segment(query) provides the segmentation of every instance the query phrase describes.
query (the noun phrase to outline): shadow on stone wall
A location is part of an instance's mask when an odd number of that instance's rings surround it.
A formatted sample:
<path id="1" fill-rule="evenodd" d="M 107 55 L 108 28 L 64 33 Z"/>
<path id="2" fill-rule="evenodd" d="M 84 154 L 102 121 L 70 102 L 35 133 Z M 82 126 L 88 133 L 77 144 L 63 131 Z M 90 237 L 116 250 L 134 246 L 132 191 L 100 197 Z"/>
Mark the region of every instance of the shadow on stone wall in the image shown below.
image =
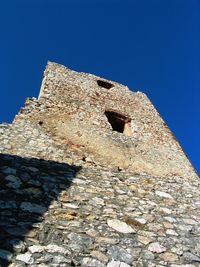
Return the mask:
<path id="1" fill-rule="evenodd" d="M 56 200 L 60 192 L 69 188 L 77 172 L 82 168 L 75 166 L 46 160 L 31 158 L 24 158 L 17 156 L 4 154 L 0 154 L 0 266 L 8 266 L 12 259 L 13 255 L 24 253 L 26 252 L 26 243 L 35 245 L 34 240 L 39 240 L 46 237 L 40 237 L 40 224 L 44 219 L 44 214 L 48 209 L 52 201 Z"/>

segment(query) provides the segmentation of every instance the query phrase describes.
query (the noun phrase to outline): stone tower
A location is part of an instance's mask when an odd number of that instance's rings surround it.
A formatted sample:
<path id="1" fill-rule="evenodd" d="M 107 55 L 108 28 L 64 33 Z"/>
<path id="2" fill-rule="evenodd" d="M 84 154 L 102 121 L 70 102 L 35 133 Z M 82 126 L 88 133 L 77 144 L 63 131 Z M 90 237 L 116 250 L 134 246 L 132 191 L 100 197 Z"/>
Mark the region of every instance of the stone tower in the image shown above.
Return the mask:
<path id="1" fill-rule="evenodd" d="M 72 162 L 73 158 L 69 152 L 83 160 L 90 158 L 94 161 L 103 165 L 125 170 L 129 170 L 136 174 L 146 174 L 161 177 L 171 177 L 175 176 L 186 177 L 189 179 L 196 177 L 196 173 L 183 152 L 180 146 L 149 100 L 146 95 L 140 92 L 132 92 L 126 86 L 100 78 L 90 74 L 80 73 L 70 70 L 61 65 L 49 62 L 45 71 L 40 92 L 38 99 L 29 99 L 25 106 L 15 118 L 12 128 L 16 129 L 18 125 L 23 128 L 24 134 L 23 138 L 19 137 L 16 142 L 16 133 L 14 139 L 11 138 L 8 148 L 5 152 L 18 155 L 25 149 L 26 156 L 43 157 L 47 159 L 57 160 L 60 162 Z M 42 144 L 37 144 L 35 140 L 39 141 L 38 138 L 38 133 L 46 136 L 46 142 Z M 34 132 L 30 131 L 29 128 L 34 128 Z"/>

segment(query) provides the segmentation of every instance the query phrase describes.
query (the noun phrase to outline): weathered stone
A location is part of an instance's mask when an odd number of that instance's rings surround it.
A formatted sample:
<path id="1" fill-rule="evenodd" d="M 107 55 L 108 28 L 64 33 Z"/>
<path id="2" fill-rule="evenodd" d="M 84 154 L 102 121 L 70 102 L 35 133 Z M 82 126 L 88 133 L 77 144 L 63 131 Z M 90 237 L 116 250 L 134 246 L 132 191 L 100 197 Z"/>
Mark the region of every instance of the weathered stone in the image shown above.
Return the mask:
<path id="1" fill-rule="evenodd" d="M 164 217 L 164 219 L 172 223 L 175 223 L 176 221 L 176 219 L 172 217 Z"/>
<path id="2" fill-rule="evenodd" d="M 147 221 L 143 218 L 135 218 L 136 222 L 137 221 L 141 224 L 146 224 Z"/>
<path id="3" fill-rule="evenodd" d="M 195 265 L 191 264 L 177 264 L 179 265 L 175 264 L 172 264 L 171 267 L 195 267 Z"/>
<path id="4" fill-rule="evenodd" d="M 117 261 L 112 260 L 112 261 L 107 264 L 107 267 L 129 267 L 131 266 L 123 262 Z"/>
<path id="5" fill-rule="evenodd" d="M 112 220 L 108 219 L 107 222 L 108 226 L 119 232 L 127 234 L 125 233 L 135 233 L 136 231 L 130 226 L 124 222 L 120 221 L 121 220 L 114 219 Z"/>
<path id="6" fill-rule="evenodd" d="M 9 175 L 5 177 L 5 180 L 10 182 L 7 184 L 7 187 L 16 189 L 21 188 L 19 187 L 23 184 L 22 183 L 19 178 L 13 175 Z"/>
<path id="7" fill-rule="evenodd" d="M 154 260 L 155 257 L 153 253 L 147 250 L 143 250 L 142 253 L 141 257 L 145 260 Z"/>
<path id="8" fill-rule="evenodd" d="M 64 220 L 69 221 L 78 219 L 78 217 L 79 217 L 77 212 L 73 211 L 57 210 L 55 210 L 54 215 L 57 220 Z"/>
<path id="9" fill-rule="evenodd" d="M 163 259 L 164 261 L 169 262 L 177 262 L 179 260 L 178 256 L 174 254 L 169 252 L 166 252 L 162 254 L 161 253 L 159 257 Z"/>
<path id="10" fill-rule="evenodd" d="M 138 189 L 137 185 L 133 184 L 131 184 L 130 186 L 129 184 L 129 189 L 132 191 L 136 192 Z"/>
<path id="11" fill-rule="evenodd" d="M 175 231 L 171 229 L 167 229 L 166 232 L 166 234 L 175 236 L 179 236 L 178 235 Z"/>
<path id="12" fill-rule="evenodd" d="M 153 242 L 155 243 L 151 243 L 148 247 L 148 250 L 155 253 L 161 253 L 167 250 L 166 249 L 166 248 L 157 242 Z"/>
<path id="13" fill-rule="evenodd" d="M 28 202 L 22 202 L 20 206 L 20 210 L 21 208 L 22 210 L 27 211 L 31 213 L 33 212 L 34 213 L 42 214 L 47 210 L 46 207 L 45 207 L 41 205 L 35 204 Z"/>
<path id="14" fill-rule="evenodd" d="M 124 262 L 128 264 L 131 264 L 133 260 L 133 255 L 129 254 L 128 251 L 123 248 L 122 248 L 118 246 L 113 246 L 109 248 L 108 247 L 108 252 L 114 260 Z"/>
<path id="15" fill-rule="evenodd" d="M 98 241 L 96 242 L 108 244 L 113 244 L 113 245 L 118 243 L 119 241 L 116 239 L 105 237 L 98 237 L 96 240 Z"/>
<path id="16" fill-rule="evenodd" d="M 34 261 L 34 259 L 33 259 L 31 254 L 28 252 L 24 254 L 20 254 L 16 256 L 16 259 L 20 261 L 25 262 L 27 264 L 32 264 Z"/>
<path id="17" fill-rule="evenodd" d="M 173 229 L 174 227 L 174 225 L 168 222 L 163 222 L 164 227 L 168 229 Z"/>
<path id="18" fill-rule="evenodd" d="M 183 222 L 186 224 L 196 225 L 198 223 L 196 221 L 190 218 L 185 219 L 187 218 L 183 218 Z"/>
<path id="19" fill-rule="evenodd" d="M 52 253 L 69 254 L 69 250 L 61 246 L 59 246 L 52 244 L 50 244 L 46 246 L 45 249 L 47 252 Z"/>
<path id="20" fill-rule="evenodd" d="M 79 208 L 78 205 L 71 203 L 65 203 L 64 202 L 63 207 L 74 209 L 78 209 Z"/>
<path id="21" fill-rule="evenodd" d="M 189 252 L 185 252 L 183 255 L 184 259 L 190 263 L 196 262 L 200 262 L 200 257 L 197 256 Z"/>
<path id="22" fill-rule="evenodd" d="M 108 261 L 108 257 L 106 255 L 99 251 L 92 251 L 91 254 L 91 256 L 96 258 L 100 261 L 107 263 Z"/>
<path id="23" fill-rule="evenodd" d="M 104 267 L 105 265 L 99 261 L 95 259 L 87 257 L 86 257 L 82 259 L 82 263 L 81 266 L 90 267 L 88 266 L 93 267 Z"/>
<path id="24" fill-rule="evenodd" d="M 163 213 L 170 214 L 172 213 L 172 210 L 168 208 L 164 207 L 161 207 L 160 209 Z"/>
<path id="25" fill-rule="evenodd" d="M 70 247 L 72 250 L 79 251 L 83 251 L 87 250 L 91 246 L 93 242 L 91 238 L 83 235 L 79 235 L 74 233 L 72 233 L 68 235 L 68 237 L 70 241 Z"/>
<path id="26" fill-rule="evenodd" d="M 100 206 L 98 205 L 103 206 L 104 204 L 104 200 L 100 198 L 96 197 L 90 200 L 90 202 L 91 204 L 97 206 L 95 205 Z"/>
<path id="27" fill-rule="evenodd" d="M 166 198 L 173 199 L 173 197 L 169 194 L 165 192 L 160 191 L 156 191 L 155 194 L 161 197 Z"/>
<path id="28" fill-rule="evenodd" d="M 38 245 L 34 245 L 32 246 L 31 246 L 28 248 L 31 253 L 40 253 L 44 251 L 45 250 L 45 246 Z"/>
<path id="29" fill-rule="evenodd" d="M 16 263 L 12 263 L 8 266 L 11 267 L 24 267 L 25 265 L 25 263 L 21 262 L 14 262 Z M 43 266 L 41 267 L 45 267 L 47 266 Z"/>
<path id="30" fill-rule="evenodd" d="M 125 237 L 123 239 L 122 237 L 120 241 L 120 245 L 122 245 L 124 247 L 129 247 L 134 248 L 141 247 L 141 243 L 137 241 L 139 240 L 135 239 L 135 237 L 131 238 Z"/>
<path id="31" fill-rule="evenodd" d="M 72 261 L 69 261 L 71 260 L 62 255 L 54 255 L 52 259 L 52 264 L 53 266 L 58 265 L 63 266 L 63 265 L 67 267 L 67 266 L 71 266 L 69 265 L 68 264 Z"/>
<path id="32" fill-rule="evenodd" d="M 142 236 L 138 236 L 137 238 L 139 242 L 140 242 L 146 245 L 150 243 L 151 241 L 152 243 L 152 239 L 148 237 Z"/>

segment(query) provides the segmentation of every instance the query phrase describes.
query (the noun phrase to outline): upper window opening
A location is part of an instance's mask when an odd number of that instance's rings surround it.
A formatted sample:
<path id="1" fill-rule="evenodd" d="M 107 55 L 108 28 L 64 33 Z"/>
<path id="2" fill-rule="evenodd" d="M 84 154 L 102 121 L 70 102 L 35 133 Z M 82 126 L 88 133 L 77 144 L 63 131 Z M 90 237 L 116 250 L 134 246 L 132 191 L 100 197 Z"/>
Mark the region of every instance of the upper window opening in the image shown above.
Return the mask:
<path id="1" fill-rule="evenodd" d="M 132 135 L 131 126 L 131 119 L 121 114 L 111 111 L 105 111 L 105 114 L 107 118 L 109 123 L 111 124 L 113 131 L 116 131 L 124 134 L 128 136 L 130 136 Z"/>
<path id="2" fill-rule="evenodd" d="M 97 84 L 101 87 L 108 89 L 112 88 L 113 86 L 114 88 L 114 85 L 106 81 L 101 80 L 97 80 Z"/>

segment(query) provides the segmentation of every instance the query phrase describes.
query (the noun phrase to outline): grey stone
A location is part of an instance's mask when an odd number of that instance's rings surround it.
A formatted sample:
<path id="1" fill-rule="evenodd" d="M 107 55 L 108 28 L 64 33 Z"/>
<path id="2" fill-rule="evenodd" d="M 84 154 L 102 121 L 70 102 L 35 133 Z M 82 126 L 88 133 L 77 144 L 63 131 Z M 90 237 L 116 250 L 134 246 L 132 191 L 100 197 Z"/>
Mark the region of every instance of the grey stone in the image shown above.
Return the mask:
<path id="1" fill-rule="evenodd" d="M 28 248 L 29 250 L 32 254 L 35 253 L 40 253 L 44 251 L 45 250 L 45 246 L 38 245 L 34 245 L 32 246 L 31 246 Z"/>
<path id="2" fill-rule="evenodd" d="M 161 197 L 166 198 L 173 199 L 173 197 L 169 194 L 165 192 L 159 191 L 155 191 L 155 194 Z"/>
<path id="3" fill-rule="evenodd" d="M 72 182 L 76 184 L 83 185 L 88 183 L 84 180 L 77 178 L 75 178 L 75 180 L 74 178 Z"/>
<path id="4" fill-rule="evenodd" d="M 15 262 L 13 263 L 12 263 L 8 266 L 11 267 L 25 267 L 25 263 L 23 262 Z M 32 267 L 32 266 L 31 265 L 31 267 Z"/>
<path id="5" fill-rule="evenodd" d="M 35 179 L 33 180 L 34 179 L 29 179 L 31 180 L 27 181 L 27 184 L 33 186 L 37 186 L 37 187 L 41 186 L 41 182 Z"/>
<path id="6" fill-rule="evenodd" d="M 138 241 L 138 240 L 131 238 L 124 238 L 120 240 L 120 245 L 128 247 L 141 247 L 141 243 L 139 242 Z"/>
<path id="7" fill-rule="evenodd" d="M 101 262 L 98 260 L 92 258 L 86 257 L 82 259 L 81 266 L 90 267 L 105 267 L 105 265 Z"/>
<path id="8" fill-rule="evenodd" d="M 196 225 L 197 223 L 198 222 L 190 218 L 183 218 L 184 223 L 187 224 Z"/>
<path id="9" fill-rule="evenodd" d="M 55 264 L 58 264 L 58 266 L 63 266 L 63 267 L 67 265 L 60 265 L 63 263 L 70 263 L 71 261 L 71 260 L 62 255 L 55 255 L 52 259 L 52 263 L 55 267 Z"/>
<path id="10" fill-rule="evenodd" d="M 17 255 L 16 258 L 18 260 L 26 263 L 27 264 L 32 264 L 34 261 L 34 259 L 33 259 L 31 254 L 28 252 L 26 253 Z"/>
<path id="11" fill-rule="evenodd" d="M 166 249 L 163 245 L 162 245 L 158 243 L 160 242 L 155 242 L 151 243 L 148 247 L 148 250 L 155 253 L 161 253 L 167 250 Z"/>
<path id="12" fill-rule="evenodd" d="M 27 167 L 28 170 L 34 173 L 40 172 L 39 171 L 39 169 L 34 167 Z"/>
<path id="13" fill-rule="evenodd" d="M 27 173 L 24 173 L 20 174 L 20 179 L 25 182 L 26 182 L 31 179 L 31 175 Z"/>
<path id="14" fill-rule="evenodd" d="M 178 235 L 175 231 L 171 229 L 167 229 L 166 232 L 166 234 L 175 236 L 179 236 Z"/>
<path id="15" fill-rule="evenodd" d="M 73 203 L 63 203 L 63 207 L 65 207 L 73 209 L 78 209 L 79 208 L 78 205 L 77 205 Z"/>
<path id="16" fill-rule="evenodd" d="M 88 249 L 92 244 L 93 242 L 91 238 L 83 235 L 79 235 L 75 233 L 72 233 L 68 235 L 68 237 L 70 241 L 70 247 L 72 250 L 79 251 L 84 251 L 88 250 Z"/>
<path id="17" fill-rule="evenodd" d="M 147 250 L 143 250 L 141 254 L 142 259 L 147 260 L 153 260 L 155 257 L 153 253 Z"/>
<path id="18" fill-rule="evenodd" d="M 0 209 L 16 209 L 17 207 L 17 205 L 15 201 L 4 201 L 0 200 Z"/>
<path id="19" fill-rule="evenodd" d="M 12 253 L 9 251 L 2 249 L 0 249 L 0 258 L 5 260 L 10 261 L 12 257 Z"/>
<path id="20" fill-rule="evenodd" d="M 96 197 L 92 198 L 89 202 L 91 205 L 98 206 L 103 206 L 104 204 L 104 200 L 100 198 Z"/>
<path id="21" fill-rule="evenodd" d="M 108 257 L 103 253 L 97 250 L 93 250 L 90 254 L 91 256 L 99 260 L 99 261 L 107 263 L 108 261 Z"/>
<path id="22" fill-rule="evenodd" d="M 121 233 L 134 233 L 136 232 L 135 229 L 134 229 L 126 223 L 117 219 L 108 219 L 107 222 L 108 226 Z"/>
<path id="23" fill-rule="evenodd" d="M 59 246 L 54 244 L 50 244 L 46 246 L 45 249 L 48 253 L 57 253 L 64 254 L 68 254 L 70 253 L 68 249 L 64 248 L 63 246 Z"/>
<path id="24" fill-rule="evenodd" d="M 10 183 L 7 184 L 7 187 L 16 189 L 21 188 L 19 187 L 23 184 L 22 183 L 19 178 L 13 175 L 9 175 L 5 177 L 5 180 L 9 181 Z"/>
<path id="25" fill-rule="evenodd" d="M 28 230 L 27 228 L 23 226 L 18 226 L 20 227 L 8 227 L 4 230 L 11 235 L 16 236 L 25 236 L 23 235 L 27 234 Z"/>
<path id="26" fill-rule="evenodd" d="M 3 173 L 7 174 L 11 174 L 16 175 L 16 169 L 8 167 L 4 169 L 3 172 Z"/>
<path id="27" fill-rule="evenodd" d="M 14 251 L 19 253 L 20 252 L 24 252 L 25 250 L 25 246 L 26 248 L 25 243 L 26 242 L 24 242 L 19 239 L 14 239 L 10 241 L 10 243 L 12 246 Z"/>
<path id="28" fill-rule="evenodd" d="M 112 260 L 112 261 L 107 264 L 107 267 L 129 267 L 131 266 L 123 262 L 117 261 Z"/>
<path id="29" fill-rule="evenodd" d="M 22 202 L 20 206 L 21 209 L 25 211 L 27 211 L 31 213 L 33 212 L 34 213 L 43 214 L 47 209 L 47 208 L 41 205 L 36 204 L 28 202 Z"/>
<path id="30" fill-rule="evenodd" d="M 128 264 L 131 264 L 133 260 L 133 255 L 129 254 L 126 249 L 123 248 L 118 246 L 113 246 L 108 248 L 108 253 L 114 260 L 124 262 Z"/>
<path id="31" fill-rule="evenodd" d="M 189 252 L 184 252 L 183 256 L 185 260 L 189 262 L 190 263 L 196 262 L 200 262 L 200 257 L 197 256 Z"/>
<path id="32" fill-rule="evenodd" d="M 52 262 L 55 255 L 51 254 L 50 254 L 46 252 L 47 253 L 44 253 L 38 254 L 38 256 L 35 262 L 37 265 L 40 264 L 47 264 L 49 266 L 51 262 Z"/>
<path id="33" fill-rule="evenodd" d="M 197 267 L 195 265 L 191 264 L 173 264 L 169 267 Z"/>

